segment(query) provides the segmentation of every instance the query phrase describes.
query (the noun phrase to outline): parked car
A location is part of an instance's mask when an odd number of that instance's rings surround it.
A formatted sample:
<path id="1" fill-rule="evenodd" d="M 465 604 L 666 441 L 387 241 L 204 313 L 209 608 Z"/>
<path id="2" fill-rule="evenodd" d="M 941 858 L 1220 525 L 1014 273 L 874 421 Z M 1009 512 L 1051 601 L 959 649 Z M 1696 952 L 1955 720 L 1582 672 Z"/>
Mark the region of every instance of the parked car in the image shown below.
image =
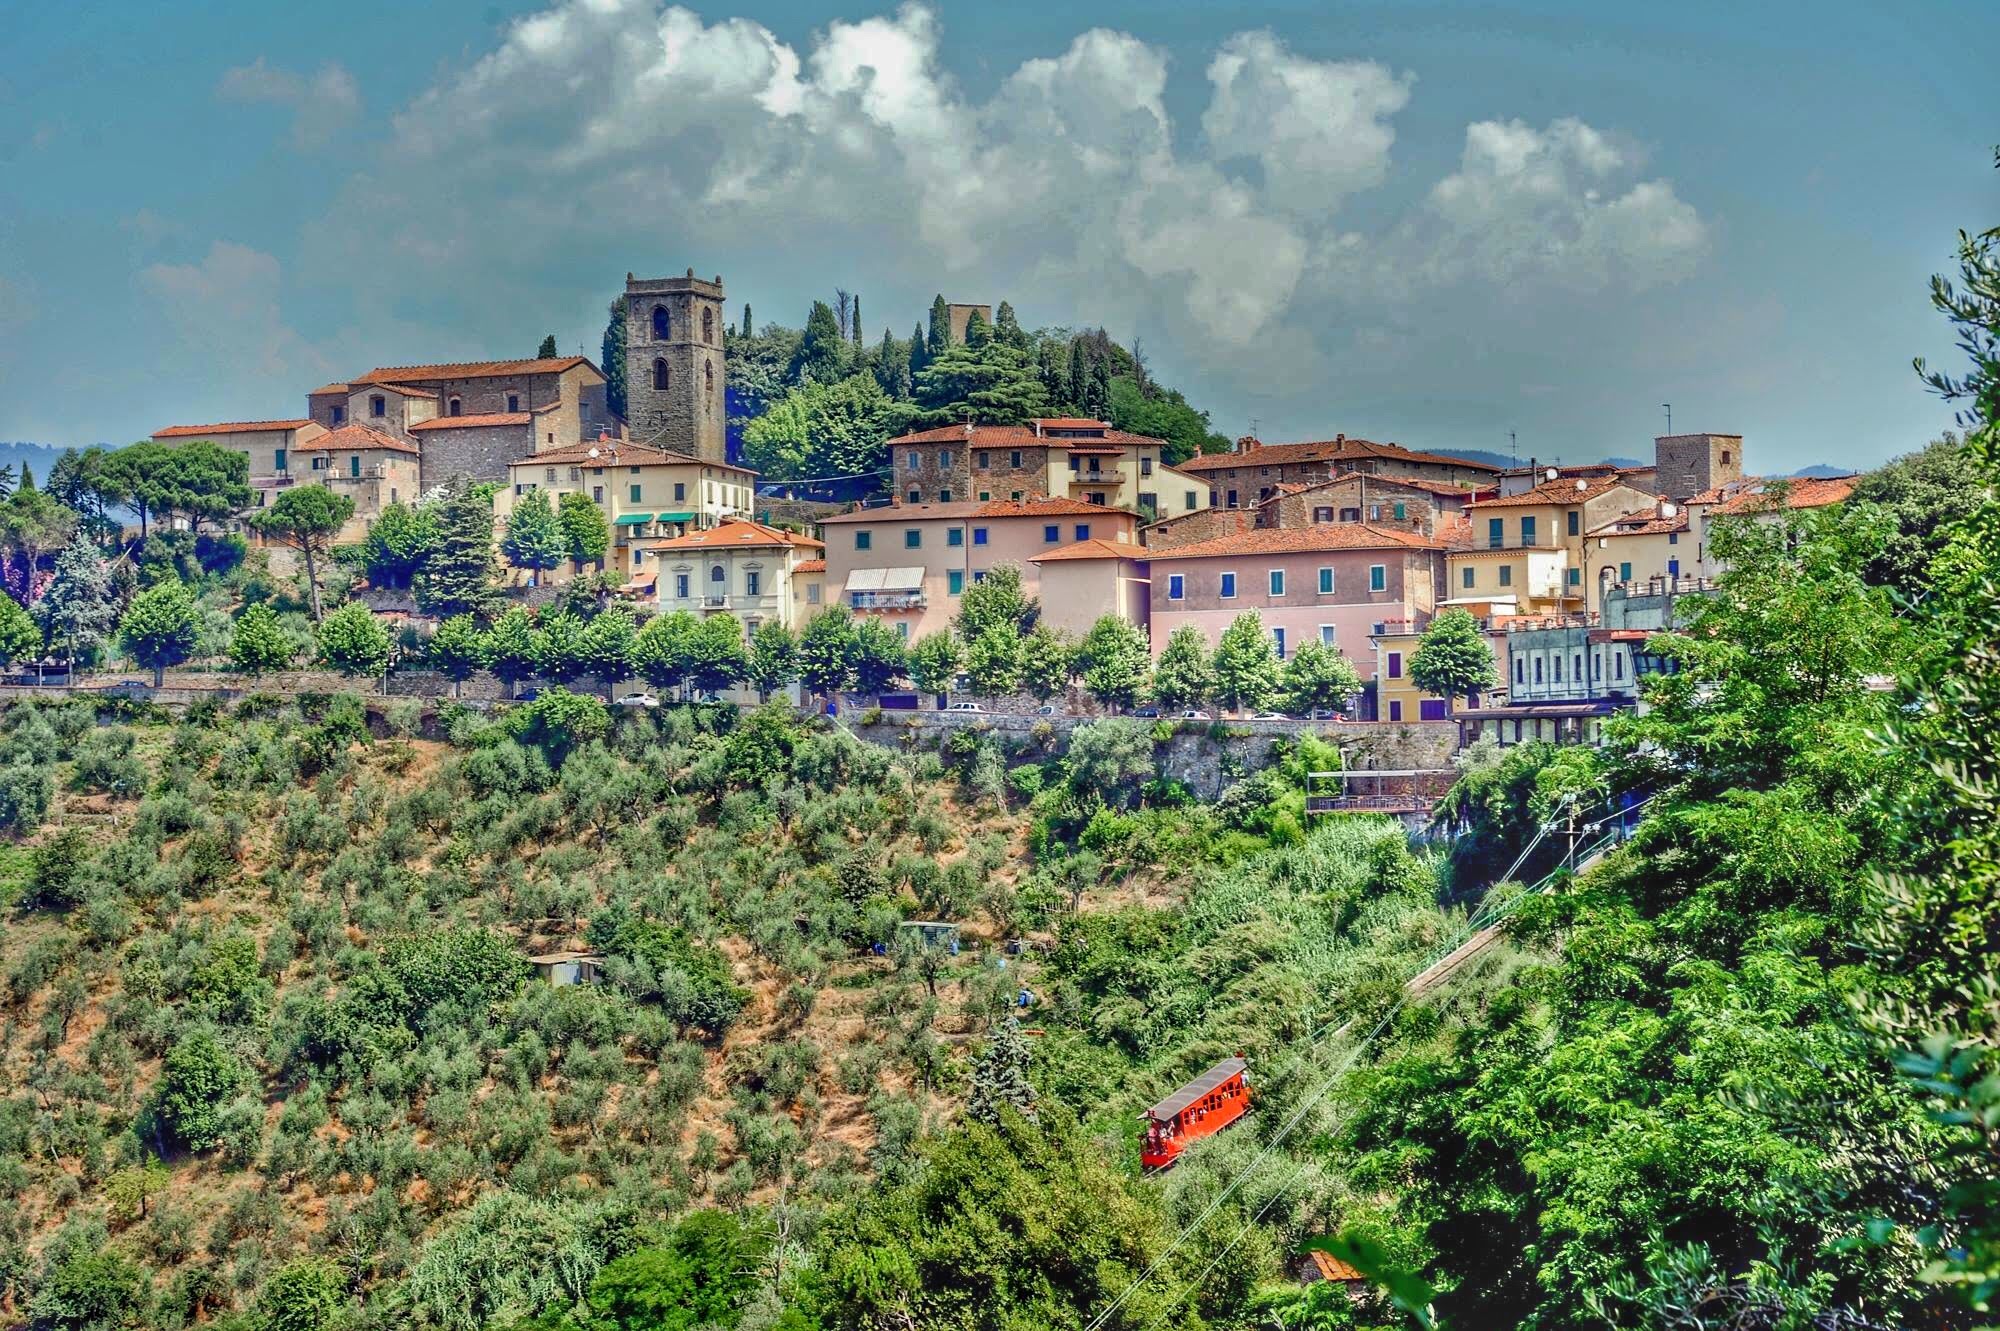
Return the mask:
<path id="1" fill-rule="evenodd" d="M 1132 709 L 1131 715 L 1140 718 L 1156 718 L 1160 716 L 1159 708 L 1155 705 L 1147 704 Z"/>
<path id="2" fill-rule="evenodd" d="M 1265 721 L 1288 722 L 1297 719 L 1289 715 L 1274 711 L 1266 711 L 1254 715 L 1250 719 L 1254 721 Z"/>
<path id="3" fill-rule="evenodd" d="M 617 706 L 634 707 L 649 709 L 657 709 L 660 705 L 659 699 L 654 695 L 642 691 L 626 695 L 616 699 Z"/>
<path id="4" fill-rule="evenodd" d="M 950 703 L 947 711 L 957 713 L 985 713 L 987 709 L 975 702 L 965 701 Z"/>
<path id="5" fill-rule="evenodd" d="M 1044 703 L 1036 709 L 1035 714 L 1039 716 L 1055 716 L 1064 714 L 1064 709 L 1052 703 Z"/>
<path id="6" fill-rule="evenodd" d="M 1209 713 L 1200 709 L 1189 708 L 1177 713 L 1178 719 L 1189 720 L 1208 720 L 1212 719 Z"/>

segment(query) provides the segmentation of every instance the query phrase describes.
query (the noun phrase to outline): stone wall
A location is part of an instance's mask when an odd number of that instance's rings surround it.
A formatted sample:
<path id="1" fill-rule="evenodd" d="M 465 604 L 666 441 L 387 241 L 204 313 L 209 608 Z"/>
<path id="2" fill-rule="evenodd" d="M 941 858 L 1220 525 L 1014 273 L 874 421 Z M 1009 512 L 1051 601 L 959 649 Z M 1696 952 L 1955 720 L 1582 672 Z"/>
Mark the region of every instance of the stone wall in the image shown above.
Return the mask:
<path id="1" fill-rule="evenodd" d="M 1351 723 L 1309 722 L 1157 722 L 1140 719 L 1137 724 L 1171 729 L 1171 737 L 1155 747 L 1161 775 L 1184 783 L 1197 797 L 1211 801 L 1241 777 L 1271 764 L 1278 743 L 1312 733 L 1339 747 L 1350 770 L 1400 770 L 1448 767 L 1459 739 L 1453 722 Z M 1005 749 L 1026 758 L 1065 753 L 1073 730 L 1094 718 L 924 712 L 908 713 L 862 711 L 849 713 L 843 720 L 858 738 L 903 751 L 937 751 L 951 734 L 963 729 L 990 736 Z"/>
<path id="2" fill-rule="evenodd" d="M 532 424 L 461 427 L 420 431 L 417 435 L 421 452 L 422 485 L 426 490 L 462 476 L 473 482 L 496 481 L 505 484 L 509 479 L 509 464 L 536 451 Z"/>

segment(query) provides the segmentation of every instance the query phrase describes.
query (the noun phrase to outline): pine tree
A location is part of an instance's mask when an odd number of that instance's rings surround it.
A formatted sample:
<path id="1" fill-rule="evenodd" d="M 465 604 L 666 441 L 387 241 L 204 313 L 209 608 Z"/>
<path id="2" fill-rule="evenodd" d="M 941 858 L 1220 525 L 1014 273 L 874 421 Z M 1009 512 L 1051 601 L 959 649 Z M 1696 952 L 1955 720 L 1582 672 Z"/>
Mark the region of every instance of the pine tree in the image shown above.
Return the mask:
<path id="1" fill-rule="evenodd" d="M 1008 345 L 1025 353 L 1034 350 L 1034 339 L 1021 326 L 1010 302 L 1002 301 L 995 315 L 994 330 L 997 338 Z"/>
<path id="2" fill-rule="evenodd" d="M 845 342 L 834 311 L 825 301 L 814 301 L 798 351 L 794 358 L 792 372 L 795 380 L 829 383 L 841 377 L 844 366 Z"/>
<path id="3" fill-rule="evenodd" d="M 974 1068 L 967 1112 L 975 1120 L 990 1125 L 998 1125 L 1003 1108 L 1010 1107 L 1031 1119 L 1034 1115 L 1035 1094 L 1028 1075 L 1030 1060 L 1028 1048 L 1016 1020 L 1010 1017 L 997 1027 Z"/>
<path id="4" fill-rule="evenodd" d="M 1083 339 L 1077 336 L 1070 342 L 1068 373 L 1069 409 L 1081 415 L 1090 415 L 1087 397 L 1090 379 L 1088 361 Z"/>
<path id="5" fill-rule="evenodd" d="M 929 352 L 922 325 L 914 326 L 910 342 L 908 360 L 908 369 L 912 384 L 929 362 Z"/>
<path id="6" fill-rule="evenodd" d="M 992 326 L 980 310 L 974 309 L 969 317 L 965 332 L 965 345 L 976 350 L 983 348 L 995 339 Z"/>
<path id="7" fill-rule="evenodd" d="M 938 294 L 934 299 L 929 313 L 928 354 L 932 359 L 943 353 L 952 343 L 949 308 L 942 295 Z"/>
<path id="8" fill-rule="evenodd" d="M 601 369 L 606 377 L 606 402 L 609 412 L 622 419 L 626 415 L 627 389 L 625 368 L 626 350 L 626 302 L 623 296 L 610 303 L 608 320 L 601 342 Z M 748 308 L 746 304 L 746 335 L 748 330 Z"/>
<path id="9" fill-rule="evenodd" d="M 107 568 L 95 545 L 79 535 L 57 556 L 51 584 L 32 610 L 50 646 L 60 645 L 64 660 L 72 664 L 95 651 L 118 618 L 118 608 Z"/>
<path id="10" fill-rule="evenodd" d="M 355 499 L 335 493 L 325 485 L 303 485 L 284 490 L 270 507 L 251 516 L 250 525 L 300 551 L 303 558 L 312 614 L 316 623 L 322 616 L 318 571 L 323 561 L 329 560 L 332 540 L 355 514 Z"/>
<path id="11" fill-rule="evenodd" d="M 434 550 L 415 580 L 416 598 L 421 609 L 443 618 L 462 613 L 479 613 L 492 601 L 495 572 L 492 507 L 483 494 L 460 482 L 436 507 L 439 536 Z"/>
<path id="12" fill-rule="evenodd" d="M 560 354 L 555 334 L 549 333 L 542 339 L 537 354 L 537 359 L 557 359 Z"/>

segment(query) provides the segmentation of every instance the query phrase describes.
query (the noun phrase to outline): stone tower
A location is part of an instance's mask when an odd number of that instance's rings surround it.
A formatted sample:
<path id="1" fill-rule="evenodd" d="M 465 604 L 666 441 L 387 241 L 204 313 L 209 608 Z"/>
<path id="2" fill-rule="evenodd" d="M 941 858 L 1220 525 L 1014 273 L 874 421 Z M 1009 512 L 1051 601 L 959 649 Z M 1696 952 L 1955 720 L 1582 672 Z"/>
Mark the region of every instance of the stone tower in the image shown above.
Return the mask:
<path id="1" fill-rule="evenodd" d="M 1656 437 L 1656 490 L 1670 500 L 1681 503 L 1706 490 L 1743 479 L 1742 436 L 1698 433 Z"/>
<path id="2" fill-rule="evenodd" d="M 634 441 L 718 462 L 726 461 L 726 415 L 722 279 L 698 280 L 690 267 L 684 277 L 638 279 L 628 272 L 626 283 L 626 390 L 628 434 Z"/>

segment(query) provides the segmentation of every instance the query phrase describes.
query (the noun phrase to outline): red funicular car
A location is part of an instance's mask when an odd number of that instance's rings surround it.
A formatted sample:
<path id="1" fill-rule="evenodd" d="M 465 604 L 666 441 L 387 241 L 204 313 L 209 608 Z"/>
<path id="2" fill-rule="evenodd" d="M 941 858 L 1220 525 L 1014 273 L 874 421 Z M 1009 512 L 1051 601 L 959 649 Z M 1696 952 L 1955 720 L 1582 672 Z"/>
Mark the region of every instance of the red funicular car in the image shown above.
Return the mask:
<path id="1" fill-rule="evenodd" d="M 1251 1100 L 1246 1061 L 1240 1056 L 1223 1059 L 1145 1112 L 1141 1157 L 1144 1166 L 1153 1170 L 1171 1165 L 1190 1142 L 1214 1134 L 1246 1114 Z"/>

